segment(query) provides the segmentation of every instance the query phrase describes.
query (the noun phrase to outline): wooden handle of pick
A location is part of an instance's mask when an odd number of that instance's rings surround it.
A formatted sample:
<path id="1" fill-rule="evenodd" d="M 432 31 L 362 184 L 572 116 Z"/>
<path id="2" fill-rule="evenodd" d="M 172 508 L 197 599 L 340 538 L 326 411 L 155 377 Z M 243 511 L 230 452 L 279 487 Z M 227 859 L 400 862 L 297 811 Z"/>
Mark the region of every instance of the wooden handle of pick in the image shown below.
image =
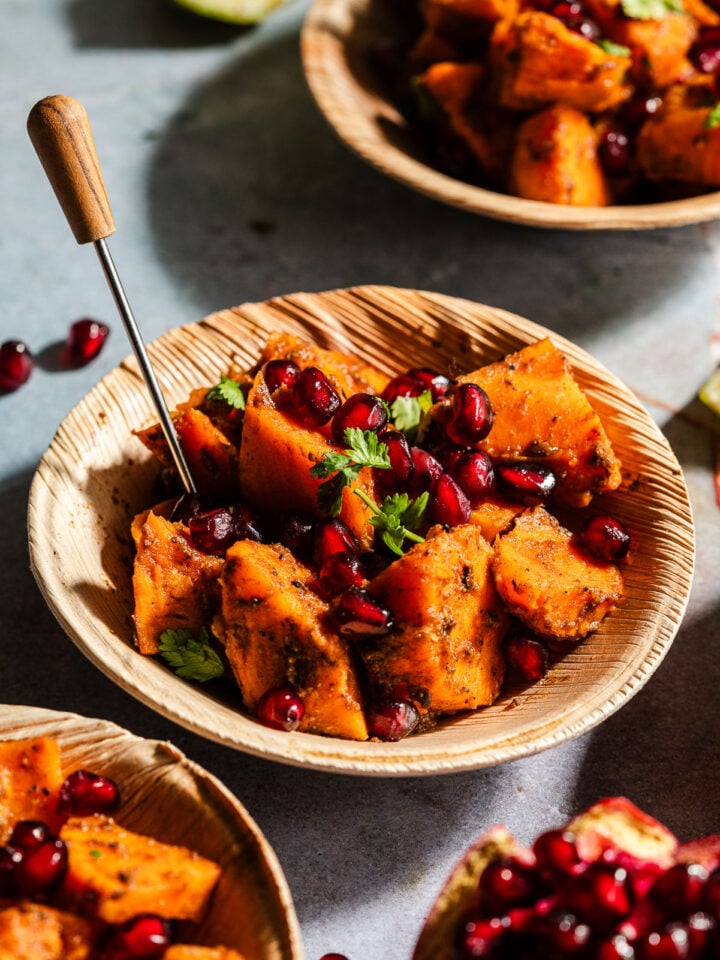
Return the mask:
<path id="1" fill-rule="evenodd" d="M 27 126 L 30 138 L 76 239 L 81 244 L 97 241 L 110 235 L 116 231 L 96 151 L 88 116 L 81 103 L 62 94 L 41 99 L 30 111 Z"/>

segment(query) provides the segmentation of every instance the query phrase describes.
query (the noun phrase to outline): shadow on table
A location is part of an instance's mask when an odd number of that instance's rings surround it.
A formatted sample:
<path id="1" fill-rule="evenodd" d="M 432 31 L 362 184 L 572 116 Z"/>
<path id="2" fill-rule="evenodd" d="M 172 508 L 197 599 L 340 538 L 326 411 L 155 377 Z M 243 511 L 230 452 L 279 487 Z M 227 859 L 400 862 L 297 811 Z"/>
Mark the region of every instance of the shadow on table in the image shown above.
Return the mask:
<path id="1" fill-rule="evenodd" d="M 720 818 L 720 798 L 716 789 L 720 776 L 720 750 L 718 746 L 718 727 L 717 692 L 720 685 L 720 662 L 715 643 L 720 607 L 720 602 L 696 620 L 683 625 L 663 663 L 644 689 L 628 704 L 591 734 L 576 787 L 575 806 L 579 809 L 605 796 L 623 794 L 665 823 L 684 839 L 716 831 Z"/>
<path id="2" fill-rule="evenodd" d="M 580 233 L 540 230 L 495 222 L 436 202 L 386 178 L 360 161 L 340 143 L 319 114 L 303 79 L 294 20 L 289 15 L 272 36 L 263 36 L 254 48 L 237 52 L 228 66 L 198 87 L 160 137 L 147 181 L 149 214 L 157 248 L 171 274 L 203 312 L 298 289 L 325 289 L 364 283 L 382 283 L 438 290 L 512 309 L 571 337 L 588 335 L 599 324 L 623 329 L 634 317 L 654 310 L 707 264 L 705 241 L 698 227 L 643 233 Z"/>
<path id="3" fill-rule="evenodd" d="M 109 3 L 99 3 L 95 0 L 69 0 L 66 7 L 67 16 L 73 31 L 76 48 L 108 48 L 112 49 L 133 48 L 191 48 L 226 44 L 249 29 L 203 18 L 174 5 L 170 0 L 119 0 Z"/>

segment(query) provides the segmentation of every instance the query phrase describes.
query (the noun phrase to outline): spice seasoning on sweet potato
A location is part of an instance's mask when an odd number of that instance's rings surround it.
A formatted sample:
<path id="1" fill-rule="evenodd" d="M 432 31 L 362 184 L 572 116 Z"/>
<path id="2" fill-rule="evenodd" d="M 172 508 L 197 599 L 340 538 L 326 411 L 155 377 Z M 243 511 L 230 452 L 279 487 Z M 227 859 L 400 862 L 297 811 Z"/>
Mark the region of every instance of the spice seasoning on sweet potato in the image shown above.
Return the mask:
<path id="1" fill-rule="evenodd" d="M 397 685 L 409 687 L 422 705 L 436 712 L 454 712 L 489 704 L 497 697 L 504 674 L 504 663 L 500 647 L 507 623 L 507 617 L 498 600 L 489 570 L 492 551 L 475 526 L 463 525 L 445 531 L 438 527 L 432 530 L 424 543 L 415 546 L 370 582 L 369 588 L 394 614 L 398 626 L 395 632 L 375 642 L 362 653 L 373 685 L 388 693 Z"/>
<path id="2" fill-rule="evenodd" d="M 680 101 L 676 106 L 671 99 L 662 112 L 644 125 L 638 137 L 637 152 L 638 163 L 648 179 L 660 181 L 671 179 L 676 181 L 710 185 L 720 182 L 720 125 L 714 123 L 714 103 L 695 105 L 693 96 L 684 96 L 681 87 L 678 91 Z"/>
<path id="3" fill-rule="evenodd" d="M 91 954 L 90 928 L 88 923 L 76 916 L 62 912 L 50 906 L 25 901 L 0 910 L 0 960 L 5 957 L 15 960 L 86 960 Z"/>
<path id="4" fill-rule="evenodd" d="M 186 528 L 148 510 L 134 519 L 132 531 L 136 547 L 133 577 L 133 587 L 135 599 L 134 621 L 137 646 L 141 653 L 158 654 L 160 637 L 165 630 L 183 628 L 194 632 L 209 622 L 219 594 L 216 582 L 223 568 L 222 558 L 196 551 L 188 541 Z"/>
<path id="5" fill-rule="evenodd" d="M 51 738 L 35 738 L 0 742 L 0 842 L 4 843 L 8 839 L 14 823 L 19 820 L 38 820 L 54 825 L 56 821 L 55 805 L 58 791 L 63 781 L 60 752 L 56 741 Z"/>
<path id="6" fill-rule="evenodd" d="M 260 699 L 268 690 L 290 684 L 303 700 L 304 715 L 299 727 L 301 731 L 318 732 L 359 740 L 368 738 L 359 685 L 346 642 L 332 630 L 328 621 L 329 606 L 309 589 L 313 573 L 293 557 L 286 548 L 249 541 L 238 541 L 228 550 L 222 581 L 222 608 L 216 626 L 247 708 L 253 713 Z"/>
<path id="7" fill-rule="evenodd" d="M 208 947 L 180 944 L 174 944 L 166 950 L 163 956 L 163 960 L 244 960 L 243 956 L 236 951 L 226 947 Z"/>
<path id="8" fill-rule="evenodd" d="M 539 506 L 517 518 L 512 529 L 496 538 L 492 568 L 497 589 L 511 613 L 540 635 L 567 641 L 579 640 L 598 627 L 602 620 L 622 598 L 623 578 L 615 565 L 592 558 L 543 506 Z"/>

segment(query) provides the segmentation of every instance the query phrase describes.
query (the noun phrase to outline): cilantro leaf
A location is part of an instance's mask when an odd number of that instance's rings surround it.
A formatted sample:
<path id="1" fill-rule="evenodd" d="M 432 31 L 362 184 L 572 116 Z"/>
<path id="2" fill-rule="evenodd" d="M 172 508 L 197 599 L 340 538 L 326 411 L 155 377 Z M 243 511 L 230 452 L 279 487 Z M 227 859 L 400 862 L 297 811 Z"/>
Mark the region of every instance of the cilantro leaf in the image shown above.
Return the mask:
<path id="1" fill-rule="evenodd" d="M 633 19 L 646 20 L 662 19 L 666 17 L 668 13 L 678 12 L 682 12 L 683 8 L 679 0 L 621 0 L 621 6 L 625 15 Z"/>
<path id="2" fill-rule="evenodd" d="M 352 427 L 345 430 L 344 436 L 349 448 L 344 453 L 356 464 L 383 469 L 390 469 L 390 463 L 387 445 L 381 442 L 374 431 Z"/>
<path id="3" fill-rule="evenodd" d="M 321 461 L 314 465 L 310 470 L 311 477 L 316 478 L 327 478 L 337 471 L 343 470 L 349 465 L 350 461 L 349 457 L 335 452 L 331 452 L 324 455 Z"/>
<path id="4" fill-rule="evenodd" d="M 629 48 L 606 39 L 602 39 L 595 42 L 607 54 L 616 56 L 629 57 L 631 53 Z"/>
<path id="5" fill-rule="evenodd" d="M 377 434 L 369 430 L 364 431 L 358 428 L 347 428 L 345 432 L 345 440 L 348 446 L 344 453 L 330 452 L 325 454 L 321 460 L 310 469 L 310 477 L 323 479 L 317 490 L 318 505 L 321 511 L 332 516 L 337 516 L 341 511 L 343 490 L 355 480 L 363 467 L 387 469 L 391 467 L 387 445 L 378 440 Z"/>
<path id="6" fill-rule="evenodd" d="M 345 470 L 338 472 L 319 486 L 317 492 L 317 497 L 318 505 L 321 511 L 330 516 L 337 516 L 340 512 L 342 508 L 342 501 L 343 491 L 350 482 L 350 478 Z"/>
<path id="7" fill-rule="evenodd" d="M 245 398 L 240 384 L 230 378 L 221 375 L 220 382 L 208 391 L 206 398 L 212 400 L 223 400 L 230 406 L 236 409 L 245 410 Z"/>
<path id="8" fill-rule="evenodd" d="M 426 390 L 417 397 L 396 397 L 391 407 L 391 415 L 396 429 L 406 432 L 412 432 L 419 427 L 424 416 L 430 409 L 432 405 L 432 394 L 430 390 Z"/>
<path id="9" fill-rule="evenodd" d="M 198 640 L 188 629 L 164 630 L 160 637 L 160 654 L 178 676 L 184 679 L 202 682 L 221 676 L 224 672 L 224 667 L 220 658 L 210 644 L 210 634 L 206 627 L 200 627 Z"/>
<path id="10" fill-rule="evenodd" d="M 376 505 L 363 491 L 355 489 L 354 493 L 373 510 L 374 514 L 369 520 L 370 524 L 381 533 L 382 540 L 391 551 L 399 555 L 403 555 L 403 544 L 406 539 L 416 542 L 423 542 L 424 538 L 412 532 L 422 516 L 427 505 L 429 496 L 426 492 L 412 502 L 406 493 L 392 495 L 385 498 L 381 506 Z"/>
<path id="11" fill-rule="evenodd" d="M 720 102 L 718 102 L 710 111 L 703 124 L 704 129 L 714 129 L 720 126 Z"/>

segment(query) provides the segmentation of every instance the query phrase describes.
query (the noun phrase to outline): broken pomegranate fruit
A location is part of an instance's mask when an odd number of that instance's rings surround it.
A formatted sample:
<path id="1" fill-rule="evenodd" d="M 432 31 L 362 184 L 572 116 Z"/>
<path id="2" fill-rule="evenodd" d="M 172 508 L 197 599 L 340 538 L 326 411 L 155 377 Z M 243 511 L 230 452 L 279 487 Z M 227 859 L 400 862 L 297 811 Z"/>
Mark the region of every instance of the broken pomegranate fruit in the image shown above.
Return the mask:
<path id="1" fill-rule="evenodd" d="M 492 828 L 467 854 L 450 877 L 426 923 L 415 950 L 414 960 L 471 960 L 476 957 L 497 960 L 559 960 L 569 956 L 582 960 L 716 960 L 720 955 L 720 913 L 716 888 L 720 881 L 720 838 L 712 837 L 681 846 L 670 831 L 624 798 L 610 798 L 592 806 L 559 829 L 540 834 L 530 851 L 519 846 L 504 828 Z"/>

